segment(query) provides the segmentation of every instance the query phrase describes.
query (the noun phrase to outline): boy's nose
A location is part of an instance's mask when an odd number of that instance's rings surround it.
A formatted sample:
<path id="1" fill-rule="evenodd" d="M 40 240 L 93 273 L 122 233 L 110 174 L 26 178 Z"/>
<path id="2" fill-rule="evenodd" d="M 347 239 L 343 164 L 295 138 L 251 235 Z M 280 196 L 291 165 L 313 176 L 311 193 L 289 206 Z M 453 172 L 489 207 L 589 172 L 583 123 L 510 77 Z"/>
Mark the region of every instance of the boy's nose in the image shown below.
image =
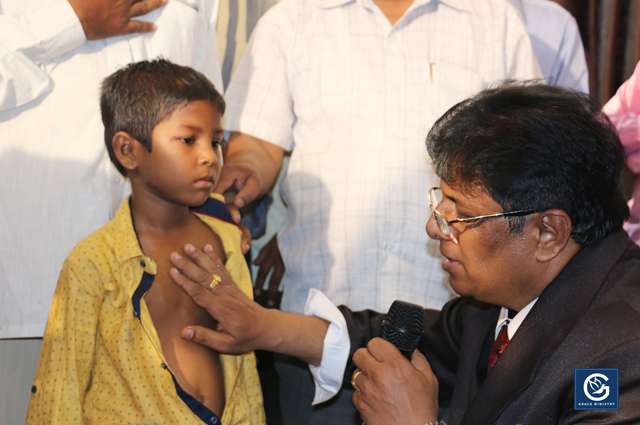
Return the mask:
<path id="1" fill-rule="evenodd" d="M 216 153 L 215 148 L 209 144 L 207 144 L 201 149 L 200 156 L 200 160 L 203 165 L 208 165 L 210 166 L 215 164 L 218 160 Z"/>

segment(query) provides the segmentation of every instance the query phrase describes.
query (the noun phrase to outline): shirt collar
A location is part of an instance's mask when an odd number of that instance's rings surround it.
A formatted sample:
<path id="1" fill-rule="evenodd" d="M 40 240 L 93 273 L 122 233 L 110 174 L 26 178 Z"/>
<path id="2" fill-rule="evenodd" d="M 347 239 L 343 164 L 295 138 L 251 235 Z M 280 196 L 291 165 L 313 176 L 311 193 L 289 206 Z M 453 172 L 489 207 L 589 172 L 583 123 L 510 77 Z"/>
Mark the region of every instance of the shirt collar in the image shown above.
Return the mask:
<path id="1" fill-rule="evenodd" d="M 117 247 L 116 256 L 118 262 L 122 263 L 131 259 L 144 256 L 137 235 L 135 231 L 130 208 L 130 195 L 123 203 L 118 210 L 113 220 L 114 230 L 115 246 Z"/>
<path id="2" fill-rule="evenodd" d="M 534 306 L 538 299 L 538 297 L 532 301 L 516 314 L 516 316 L 512 319 L 508 319 L 509 311 L 507 308 L 502 307 L 500 313 L 496 327 L 495 332 L 495 338 L 496 338 L 502 326 L 506 323 L 509 340 L 511 340 L 522 323 L 523 322 L 533 306 Z"/>
<path id="3" fill-rule="evenodd" d="M 454 8 L 466 10 L 466 0 L 414 0 L 415 5 L 421 5 L 430 3 L 432 1 L 437 1 L 448 5 Z M 320 4 L 321 8 L 329 8 L 343 6 L 349 3 L 355 2 L 359 0 L 320 0 Z"/>

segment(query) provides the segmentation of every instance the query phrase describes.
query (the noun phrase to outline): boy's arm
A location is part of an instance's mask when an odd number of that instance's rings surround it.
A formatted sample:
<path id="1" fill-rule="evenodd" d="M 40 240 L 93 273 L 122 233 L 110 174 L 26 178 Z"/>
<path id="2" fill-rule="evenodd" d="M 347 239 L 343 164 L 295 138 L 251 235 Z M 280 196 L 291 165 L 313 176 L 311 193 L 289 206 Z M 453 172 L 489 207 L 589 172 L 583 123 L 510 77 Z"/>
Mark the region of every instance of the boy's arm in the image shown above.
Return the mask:
<path id="1" fill-rule="evenodd" d="M 87 279 L 98 280 L 100 277 L 94 269 L 93 274 L 78 266 L 68 259 L 65 263 L 59 279 L 48 320 L 36 375 L 33 386 L 27 417 L 27 424 L 46 424 L 62 422 L 69 423 L 83 423 L 83 412 L 84 398 L 89 382 L 95 355 L 95 345 L 102 299 L 89 289 L 86 283 Z"/>

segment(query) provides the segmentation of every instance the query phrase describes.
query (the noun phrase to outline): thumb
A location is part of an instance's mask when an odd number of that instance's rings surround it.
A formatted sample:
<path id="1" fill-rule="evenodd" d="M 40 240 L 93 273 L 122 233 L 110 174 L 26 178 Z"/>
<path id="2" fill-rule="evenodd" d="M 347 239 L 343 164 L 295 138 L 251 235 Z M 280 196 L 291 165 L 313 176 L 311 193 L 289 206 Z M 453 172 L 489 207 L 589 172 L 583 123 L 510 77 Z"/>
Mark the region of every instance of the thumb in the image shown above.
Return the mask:
<path id="1" fill-rule="evenodd" d="M 412 354 L 411 361 L 412 365 L 424 375 L 428 377 L 434 375 L 430 365 L 427 360 L 425 356 L 419 351 L 416 348 Z"/>
<path id="2" fill-rule="evenodd" d="M 199 326 L 189 326 L 182 329 L 181 334 L 182 338 L 208 347 L 219 352 L 225 352 L 224 348 L 228 345 L 229 336 L 221 332 Z"/>

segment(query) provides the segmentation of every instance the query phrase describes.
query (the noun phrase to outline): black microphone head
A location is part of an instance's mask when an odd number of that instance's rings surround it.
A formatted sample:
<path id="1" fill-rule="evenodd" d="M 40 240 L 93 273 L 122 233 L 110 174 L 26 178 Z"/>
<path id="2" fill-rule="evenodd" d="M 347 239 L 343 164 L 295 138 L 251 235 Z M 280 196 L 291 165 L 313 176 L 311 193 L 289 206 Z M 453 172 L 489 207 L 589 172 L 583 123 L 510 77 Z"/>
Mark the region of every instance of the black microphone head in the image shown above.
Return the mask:
<path id="1" fill-rule="evenodd" d="M 401 351 L 411 353 L 417 347 L 423 332 L 425 309 L 419 305 L 397 300 L 392 303 L 386 318 L 383 322 L 383 338 L 391 343 Z"/>

